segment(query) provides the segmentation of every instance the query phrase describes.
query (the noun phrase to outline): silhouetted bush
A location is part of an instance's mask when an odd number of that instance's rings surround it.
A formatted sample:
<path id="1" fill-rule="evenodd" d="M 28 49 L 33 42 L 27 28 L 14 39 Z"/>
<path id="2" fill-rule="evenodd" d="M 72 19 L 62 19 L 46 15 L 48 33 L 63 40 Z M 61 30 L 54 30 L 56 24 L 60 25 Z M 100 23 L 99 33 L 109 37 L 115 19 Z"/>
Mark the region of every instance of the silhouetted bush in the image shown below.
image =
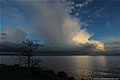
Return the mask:
<path id="1" fill-rule="evenodd" d="M 75 78 L 73 77 L 68 77 L 68 80 L 75 80 Z"/>
<path id="2" fill-rule="evenodd" d="M 63 71 L 59 72 L 58 71 L 58 76 L 63 77 L 67 77 L 67 74 Z"/>

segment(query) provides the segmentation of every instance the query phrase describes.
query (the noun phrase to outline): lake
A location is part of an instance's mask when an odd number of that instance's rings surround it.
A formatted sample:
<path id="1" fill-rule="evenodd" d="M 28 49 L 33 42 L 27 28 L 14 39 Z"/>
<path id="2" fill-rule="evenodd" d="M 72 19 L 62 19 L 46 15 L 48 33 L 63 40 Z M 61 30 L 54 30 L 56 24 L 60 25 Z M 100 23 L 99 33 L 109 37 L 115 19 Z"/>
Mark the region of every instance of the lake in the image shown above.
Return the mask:
<path id="1" fill-rule="evenodd" d="M 80 79 L 82 77 L 86 78 L 99 77 L 120 77 L 120 56 L 38 56 L 35 58 L 40 58 L 42 61 L 40 67 L 42 67 L 44 69 L 51 69 L 55 71 L 56 72 L 61 71 L 65 71 L 69 76 L 73 76 L 78 79 Z M 0 59 L 0 63 L 7 64 L 12 64 L 16 63 L 15 57 L 13 55 L 12 57 L 8 56 L 1 56 Z"/>

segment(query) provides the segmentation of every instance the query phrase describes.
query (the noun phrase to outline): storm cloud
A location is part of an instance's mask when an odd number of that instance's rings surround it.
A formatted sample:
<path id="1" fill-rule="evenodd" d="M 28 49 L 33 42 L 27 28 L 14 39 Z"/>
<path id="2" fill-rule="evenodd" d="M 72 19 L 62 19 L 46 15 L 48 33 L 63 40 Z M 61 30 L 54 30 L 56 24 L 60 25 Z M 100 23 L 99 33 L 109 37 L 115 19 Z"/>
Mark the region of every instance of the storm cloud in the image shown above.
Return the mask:
<path id="1" fill-rule="evenodd" d="M 89 34 L 85 28 L 81 29 L 82 25 L 83 22 L 74 17 L 70 16 L 64 1 L 49 1 L 45 0 L 47 1 L 13 1 L 13 3 L 16 3 L 19 7 L 24 8 L 24 12 L 20 11 L 22 13 L 28 14 L 26 15 L 22 15 L 20 16 L 24 17 L 24 21 L 27 21 L 27 23 L 30 23 L 30 26 L 22 27 L 19 29 L 15 27 L 5 27 L 3 28 L 3 32 L 7 34 L 5 39 L 10 41 L 13 42 L 20 42 L 26 39 L 26 35 L 28 34 L 30 35 L 34 35 L 38 37 L 43 39 L 45 42 L 44 46 L 50 47 L 53 49 L 55 48 L 53 47 L 58 47 L 60 51 L 61 49 L 65 50 L 67 49 L 70 50 L 83 50 L 87 49 L 87 51 L 93 51 L 100 50 L 104 50 L 104 44 L 99 41 L 92 40 L 88 40 L 92 37 L 93 34 Z M 18 11 L 20 9 L 18 9 L 14 6 Z M 24 29 L 24 31 L 20 30 L 23 29 Z"/>

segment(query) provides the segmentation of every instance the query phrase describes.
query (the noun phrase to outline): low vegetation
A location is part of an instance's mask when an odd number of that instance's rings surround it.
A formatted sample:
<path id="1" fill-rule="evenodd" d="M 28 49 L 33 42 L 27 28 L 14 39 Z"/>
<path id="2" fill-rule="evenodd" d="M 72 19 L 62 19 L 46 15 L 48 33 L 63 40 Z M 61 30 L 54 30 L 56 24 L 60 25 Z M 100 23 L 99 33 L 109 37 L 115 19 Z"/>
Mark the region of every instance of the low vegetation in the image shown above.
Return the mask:
<path id="1" fill-rule="evenodd" d="M 0 80 L 75 80 L 75 78 L 73 77 L 68 77 L 66 73 L 62 71 L 57 73 L 53 72 L 55 71 L 49 70 L 43 70 L 42 68 L 36 67 L 29 68 L 27 67 L 20 67 L 18 64 L 14 65 L 7 65 L 1 64 L 0 67 Z"/>

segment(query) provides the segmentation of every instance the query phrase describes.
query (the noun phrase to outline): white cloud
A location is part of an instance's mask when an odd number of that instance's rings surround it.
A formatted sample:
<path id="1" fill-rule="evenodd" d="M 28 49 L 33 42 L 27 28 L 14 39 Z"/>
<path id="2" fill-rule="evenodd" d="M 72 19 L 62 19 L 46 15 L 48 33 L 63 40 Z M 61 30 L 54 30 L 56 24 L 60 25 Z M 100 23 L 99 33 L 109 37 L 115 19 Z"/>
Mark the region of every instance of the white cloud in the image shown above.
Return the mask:
<path id="1" fill-rule="evenodd" d="M 76 3 L 76 7 L 80 7 L 81 8 L 88 5 L 88 3 L 94 1 L 92 0 L 88 0 L 83 3 L 77 4 Z"/>
<path id="2" fill-rule="evenodd" d="M 4 34 L 3 32 L 0 36 L 1 41 L 8 41 L 16 43 L 20 43 L 26 39 L 26 33 L 22 30 L 16 27 L 4 27 L 3 30 Z"/>
<path id="3" fill-rule="evenodd" d="M 66 42 L 67 43 L 69 44 L 67 45 L 78 46 L 80 47 L 81 45 L 80 44 L 84 45 L 82 44 L 86 45 L 87 44 L 91 45 L 90 44 L 93 46 L 93 44 L 96 48 L 97 49 L 104 50 L 104 44 L 98 41 L 93 40 L 89 40 L 90 37 L 92 37 L 92 34 L 89 34 L 86 29 L 81 29 L 81 23 L 78 22 L 80 21 L 75 18 L 69 17 L 70 16 L 66 17 L 66 19 L 64 21 L 63 29 Z"/>

